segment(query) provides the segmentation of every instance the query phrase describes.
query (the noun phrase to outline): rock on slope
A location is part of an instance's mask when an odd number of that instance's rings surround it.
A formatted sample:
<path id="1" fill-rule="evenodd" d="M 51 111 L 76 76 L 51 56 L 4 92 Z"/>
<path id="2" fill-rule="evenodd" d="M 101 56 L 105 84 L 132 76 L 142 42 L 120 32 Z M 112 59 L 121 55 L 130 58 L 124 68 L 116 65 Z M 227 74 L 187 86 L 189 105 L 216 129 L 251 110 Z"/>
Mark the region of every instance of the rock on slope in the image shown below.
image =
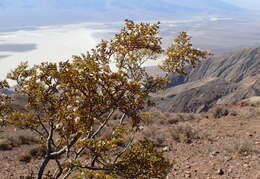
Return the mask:
<path id="1" fill-rule="evenodd" d="M 230 103 L 244 99 L 253 96 L 260 96 L 260 48 L 256 48 L 254 49 L 245 49 L 215 57 L 209 59 L 200 64 L 197 68 L 193 69 L 189 67 L 186 69 L 188 73 L 186 77 L 172 74 L 170 75 L 171 81 L 166 91 L 161 93 L 153 94 L 158 108 L 163 111 L 176 112 L 199 112 L 206 111 L 216 103 L 221 104 Z M 159 75 L 160 71 L 154 67 L 150 67 L 149 66 L 148 71 L 156 71 Z"/>

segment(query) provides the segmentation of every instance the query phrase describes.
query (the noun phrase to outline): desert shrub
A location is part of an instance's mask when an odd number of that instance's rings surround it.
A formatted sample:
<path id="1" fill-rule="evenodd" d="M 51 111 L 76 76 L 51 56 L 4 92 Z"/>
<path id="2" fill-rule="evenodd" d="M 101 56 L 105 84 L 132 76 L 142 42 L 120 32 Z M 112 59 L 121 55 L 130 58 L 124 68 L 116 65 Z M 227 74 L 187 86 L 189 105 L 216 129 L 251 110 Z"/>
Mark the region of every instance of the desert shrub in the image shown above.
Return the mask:
<path id="1" fill-rule="evenodd" d="M 255 148 L 253 143 L 247 140 L 238 140 L 240 141 L 236 141 L 234 144 L 234 151 L 236 152 L 240 155 L 245 156 L 250 155 L 255 152 Z"/>
<path id="2" fill-rule="evenodd" d="M 152 127 L 148 127 L 150 128 L 146 128 L 142 131 L 142 135 L 147 138 L 151 138 L 153 135 L 154 134 L 153 131 Z"/>
<path id="3" fill-rule="evenodd" d="M 141 132 L 141 138 L 148 138 L 154 143 L 156 147 L 160 147 L 164 146 L 165 140 L 165 132 L 162 132 L 160 128 L 156 125 L 151 125 L 151 126 L 144 128 Z"/>
<path id="4" fill-rule="evenodd" d="M 254 153 L 260 153 L 258 150 L 256 150 L 254 143 L 245 139 L 238 139 L 234 141 L 229 145 L 225 148 L 226 151 L 231 153 L 235 153 L 241 156 L 245 156 L 252 155 Z"/>
<path id="5" fill-rule="evenodd" d="M 209 113 L 205 112 L 201 113 L 200 114 L 201 119 L 202 118 L 206 118 L 206 119 L 210 118 L 210 117 Z"/>
<path id="6" fill-rule="evenodd" d="M 27 145 L 36 143 L 40 143 L 39 142 L 35 137 L 28 135 L 19 135 L 17 138 L 17 143 L 21 145 Z"/>
<path id="7" fill-rule="evenodd" d="M 20 176 L 20 179 L 33 179 L 35 177 L 28 175 L 26 176 Z"/>
<path id="8" fill-rule="evenodd" d="M 175 118 L 170 118 L 168 121 L 167 120 L 168 124 L 172 125 L 177 123 L 178 121 L 179 120 Z"/>
<path id="9" fill-rule="evenodd" d="M 243 118 L 248 119 L 258 119 L 260 115 L 260 107 L 243 107 L 245 108 L 240 108 L 238 112 L 240 116 L 243 116 Z"/>
<path id="10" fill-rule="evenodd" d="M 190 143 L 195 139 L 199 139 L 200 137 L 197 130 L 196 130 L 190 126 L 188 125 L 180 125 L 173 127 L 172 130 L 170 130 L 171 137 L 177 142 Z"/>
<path id="11" fill-rule="evenodd" d="M 35 171 L 34 173 L 33 168 L 28 169 L 31 170 L 29 172 L 24 175 L 19 176 L 20 179 L 34 179 L 35 177 L 34 178 L 35 174 Z"/>
<path id="12" fill-rule="evenodd" d="M 29 163 L 30 162 L 32 158 L 30 154 L 26 153 L 23 154 L 19 156 L 19 161 L 26 163 Z"/>
<path id="13" fill-rule="evenodd" d="M 214 118 L 219 118 L 229 115 L 230 111 L 225 107 L 219 106 L 216 107 L 211 109 L 210 111 L 213 115 Z"/>
<path id="14" fill-rule="evenodd" d="M 29 155 L 33 158 L 42 158 L 46 153 L 46 147 L 42 145 L 34 148 L 33 148 L 29 151 Z"/>
<path id="15" fill-rule="evenodd" d="M 142 117 L 144 125 L 149 126 L 154 125 L 152 124 L 159 125 L 172 125 L 184 120 L 184 119 L 183 115 L 179 114 L 171 113 L 164 113 L 160 111 L 152 111 L 150 112 L 146 112 L 141 115 L 143 115 Z"/>
<path id="16" fill-rule="evenodd" d="M 0 127 L 5 127 L 6 125 L 6 121 L 5 120 L 0 118 Z"/>
<path id="17" fill-rule="evenodd" d="M 170 117 L 173 118 L 178 122 L 181 122 L 190 121 L 198 118 L 197 117 L 195 114 L 191 113 L 177 113 L 175 114 L 174 114 Z"/>
<path id="18" fill-rule="evenodd" d="M 115 170 L 117 170 L 122 171 L 124 178 L 137 178 L 136 173 L 142 172 L 143 174 L 139 177 L 142 178 L 166 178 L 166 173 L 170 172 L 171 166 L 171 165 L 168 160 L 164 158 L 162 153 L 155 150 L 155 147 L 153 142 L 146 140 L 144 140 L 137 143 L 136 143 L 122 156 L 125 160 L 125 162 L 121 162 L 116 165 L 115 166 Z M 127 159 L 131 157 L 131 160 Z M 148 160 L 150 162 L 144 162 Z M 163 166 L 160 169 L 159 166 Z M 152 170 L 151 169 L 151 168 L 156 168 Z"/>
<path id="19" fill-rule="evenodd" d="M 10 150 L 14 147 L 17 147 L 21 145 L 27 145 L 36 143 L 40 142 L 35 138 L 31 136 L 21 135 L 17 137 L 11 136 L 13 137 L 0 138 L 0 150 Z"/>
<path id="20" fill-rule="evenodd" d="M 34 175 L 33 177 L 34 173 L 30 174 L 32 175 L 21 176 L 18 178 L 23 179 L 34 179 Z"/>
<path id="21" fill-rule="evenodd" d="M 6 138 L 2 138 L 2 140 L 0 137 L 0 151 L 9 150 L 13 149 L 12 148 L 12 144 L 10 140 Z"/>
<path id="22" fill-rule="evenodd" d="M 141 23 L 137 24 L 130 20 L 125 20 L 125 27 L 110 40 L 103 40 L 92 50 L 80 56 L 75 56 L 70 60 L 57 63 L 44 62 L 38 65 L 31 66 L 25 61 L 7 75 L 7 79 L 17 84 L 15 90 L 17 94 L 27 97 L 24 105 L 26 110 L 19 110 L 11 105 L 13 100 L 8 96 L 0 95 L 0 118 L 6 119 L 9 124 L 22 128 L 29 128 L 38 134 L 47 148 L 47 153 L 43 158 L 36 177 L 41 179 L 46 171 L 46 167 L 50 161 L 56 160 L 57 169 L 61 168 L 59 162 L 70 162 L 69 168 L 65 168 L 63 174 L 68 176 L 76 172 L 83 174 L 82 178 L 88 178 L 88 174 L 102 172 L 106 175 L 126 178 L 165 178 L 171 167 L 170 163 L 156 150 L 156 146 L 148 141 L 135 141 L 135 134 L 142 121 L 141 113 L 149 106 L 155 105 L 150 99 L 150 94 L 166 88 L 168 80 L 168 74 L 163 77 L 149 75 L 143 68 L 142 64 L 151 59 L 157 60 L 163 54 L 165 58 L 160 68 L 167 73 L 174 72 L 181 75 L 186 74 L 185 66 L 190 64 L 194 67 L 203 59 L 207 58 L 210 53 L 192 47 L 191 38 L 186 32 L 181 32 L 167 49 L 163 49 L 159 35 L 159 23 Z M 121 112 L 126 119 L 123 124 L 121 120 L 113 120 L 112 115 L 116 112 Z M 105 127 L 112 127 L 112 136 L 103 136 Z M 80 159 L 83 150 L 88 150 L 88 155 L 84 160 Z M 7 81 L 0 82 L 0 89 L 9 87 Z M 20 157 L 22 161 L 29 161 L 31 156 L 27 154 Z M 110 121 L 116 122 L 116 127 L 108 126 Z M 64 161 L 59 159 L 63 154 L 68 154 Z M 110 68 L 111 63 L 115 63 L 116 71 Z M 21 143 L 29 143 L 23 137 Z M 131 124 L 126 126 L 126 120 Z"/>
<path id="23" fill-rule="evenodd" d="M 21 135 L 17 136 L 14 136 L 8 137 L 8 139 L 10 143 L 11 146 L 14 147 L 19 147 L 21 145 L 27 145 L 39 143 L 39 140 L 32 136 L 28 135 Z"/>
<path id="24" fill-rule="evenodd" d="M 160 121 L 157 119 L 160 119 L 162 114 L 160 111 L 154 110 L 156 111 L 142 112 L 141 114 L 142 124 L 145 126 L 150 126 L 154 124 L 155 122 Z"/>
<path id="25" fill-rule="evenodd" d="M 165 139 L 165 138 L 160 136 L 156 136 L 154 140 L 153 139 L 154 144 L 158 147 L 160 147 L 164 146 L 163 143 L 164 145 Z"/>
<path id="26" fill-rule="evenodd" d="M 186 118 L 190 121 L 196 119 L 196 116 L 193 114 L 188 114 Z"/>
<path id="27" fill-rule="evenodd" d="M 185 118 L 184 118 L 183 114 L 179 113 L 177 113 L 177 117 L 178 121 L 184 121 Z"/>
<path id="28" fill-rule="evenodd" d="M 170 124 L 175 124 L 179 122 L 190 121 L 197 119 L 197 115 L 190 113 L 191 114 L 179 113 L 176 114 L 174 113 L 173 112 L 167 120 L 167 123 Z"/>

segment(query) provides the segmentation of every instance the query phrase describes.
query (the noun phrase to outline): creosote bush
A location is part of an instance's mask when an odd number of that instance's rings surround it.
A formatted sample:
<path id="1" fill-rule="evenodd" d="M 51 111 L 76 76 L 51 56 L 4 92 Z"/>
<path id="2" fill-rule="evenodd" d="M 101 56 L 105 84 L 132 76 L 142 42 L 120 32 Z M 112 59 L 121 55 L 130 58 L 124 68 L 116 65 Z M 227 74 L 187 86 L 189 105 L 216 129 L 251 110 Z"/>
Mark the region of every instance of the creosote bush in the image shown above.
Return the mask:
<path id="1" fill-rule="evenodd" d="M 160 55 L 165 57 L 161 68 L 168 73 L 173 72 L 180 74 L 187 74 L 184 70 L 185 65 L 190 65 L 194 67 L 204 58 L 208 57 L 208 52 L 193 48 L 188 35 L 183 31 L 165 51 L 161 45 L 161 37 L 159 37 L 159 23 L 141 23 L 137 24 L 130 20 L 126 20 L 124 28 L 109 41 L 103 40 L 92 50 L 80 56 L 73 56 L 72 60 L 56 63 L 46 62 L 30 67 L 27 63 L 23 63 L 7 75 L 8 80 L 13 80 L 16 84 L 15 89 L 16 93 L 26 97 L 27 101 L 24 110 L 18 110 L 12 106 L 12 99 L 8 96 L 0 95 L 0 115 L 9 125 L 30 129 L 41 138 L 41 142 L 46 145 L 46 153 L 42 159 L 37 172 L 36 178 L 41 179 L 46 172 L 46 167 L 52 159 L 56 164 L 57 168 L 54 173 L 47 173 L 53 178 L 66 178 L 79 173 L 79 177 L 92 178 L 118 177 L 129 178 L 165 178 L 171 167 L 170 162 L 164 158 L 162 153 L 158 152 L 155 145 L 148 140 L 140 141 L 135 140 L 135 135 L 142 120 L 141 112 L 148 106 L 154 105 L 149 99 L 151 93 L 164 89 L 168 81 L 167 74 L 162 77 L 152 77 L 144 70 L 143 65 L 147 60 L 157 60 Z M 114 123 L 110 134 L 103 138 L 102 133 L 112 119 Z M 8 83 L 4 81 L 0 83 L 0 88 L 9 88 Z M 113 120 L 113 116 L 115 112 L 122 114 L 119 119 Z M 111 69 L 111 63 L 116 65 L 116 69 Z M 133 125 L 126 126 L 125 121 Z M 66 156 L 61 161 L 60 156 Z"/>
<path id="2" fill-rule="evenodd" d="M 11 150 L 15 147 L 17 147 L 23 145 L 36 144 L 40 142 L 35 138 L 33 136 L 27 135 L 18 135 L 20 136 L 4 137 L 0 137 L 0 150 Z"/>
<path id="3" fill-rule="evenodd" d="M 45 156 L 46 152 L 46 147 L 41 145 L 36 147 L 34 148 L 33 148 L 29 151 L 29 155 L 33 158 L 38 159 L 40 159 Z"/>
<path id="4" fill-rule="evenodd" d="M 16 139 L 12 139 L 14 140 L 12 141 L 16 143 L 16 145 L 23 145 L 36 144 L 40 142 L 40 141 L 35 138 L 35 137 L 28 135 L 19 135 Z"/>
<path id="5" fill-rule="evenodd" d="M 9 139 L 5 138 L 0 138 L 0 151 L 2 151 L 11 150 L 12 148 L 12 143 Z"/>
<path id="6" fill-rule="evenodd" d="M 190 125 L 181 124 L 176 126 L 171 129 L 170 133 L 172 137 L 176 142 L 191 143 L 194 141 L 192 140 L 200 139 L 200 136 L 198 131 L 190 126 Z"/>
<path id="7" fill-rule="evenodd" d="M 212 113 L 214 118 L 219 118 L 224 117 L 230 114 L 230 111 L 225 107 L 221 106 L 217 106 L 213 108 L 208 112 L 211 112 Z"/>
<path id="8" fill-rule="evenodd" d="M 230 146 L 226 147 L 226 149 L 228 152 L 235 153 L 241 156 L 248 156 L 253 154 L 254 153 L 258 153 L 259 155 L 260 151 L 258 151 L 255 145 L 252 141 L 245 139 L 238 139 L 234 141 L 233 141 Z"/>
<path id="9" fill-rule="evenodd" d="M 32 157 L 32 156 L 26 153 L 23 154 L 19 156 L 19 160 L 20 162 L 29 163 L 31 161 Z"/>

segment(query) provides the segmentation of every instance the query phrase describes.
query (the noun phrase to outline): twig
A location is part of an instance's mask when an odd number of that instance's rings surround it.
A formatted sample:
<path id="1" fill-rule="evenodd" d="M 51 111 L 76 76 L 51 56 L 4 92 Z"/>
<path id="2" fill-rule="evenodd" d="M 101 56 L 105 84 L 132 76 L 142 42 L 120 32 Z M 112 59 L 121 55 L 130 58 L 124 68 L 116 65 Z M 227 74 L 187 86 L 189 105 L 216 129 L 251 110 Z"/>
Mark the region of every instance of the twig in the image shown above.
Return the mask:
<path id="1" fill-rule="evenodd" d="M 98 134 L 105 126 L 110 118 L 114 112 L 114 110 L 112 110 L 109 114 L 107 118 L 105 120 L 99 127 L 96 131 L 90 138 L 93 139 L 97 136 L 95 135 L 99 135 Z"/>

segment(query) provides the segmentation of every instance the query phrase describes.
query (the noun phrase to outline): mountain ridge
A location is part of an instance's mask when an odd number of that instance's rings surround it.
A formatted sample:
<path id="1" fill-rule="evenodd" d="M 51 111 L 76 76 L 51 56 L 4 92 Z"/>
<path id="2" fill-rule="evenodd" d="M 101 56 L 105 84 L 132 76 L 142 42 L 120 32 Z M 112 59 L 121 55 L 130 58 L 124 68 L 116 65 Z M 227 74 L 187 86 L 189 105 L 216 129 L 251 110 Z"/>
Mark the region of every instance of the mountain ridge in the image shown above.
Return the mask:
<path id="1" fill-rule="evenodd" d="M 172 74 L 170 74 L 170 82 L 167 87 L 166 91 L 152 95 L 154 100 L 156 103 L 158 108 L 163 111 L 176 112 L 201 112 L 206 111 L 216 104 L 227 104 L 254 96 L 260 96 L 260 48 L 253 48 L 249 49 L 243 49 L 235 52 L 227 53 L 221 56 L 212 57 L 207 60 L 202 62 L 199 66 L 193 69 L 190 67 L 186 67 L 187 75 L 183 76 Z M 146 71 L 154 73 L 157 69 L 157 74 L 164 74 L 160 70 L 153 67 L 148 67 Z"/>

